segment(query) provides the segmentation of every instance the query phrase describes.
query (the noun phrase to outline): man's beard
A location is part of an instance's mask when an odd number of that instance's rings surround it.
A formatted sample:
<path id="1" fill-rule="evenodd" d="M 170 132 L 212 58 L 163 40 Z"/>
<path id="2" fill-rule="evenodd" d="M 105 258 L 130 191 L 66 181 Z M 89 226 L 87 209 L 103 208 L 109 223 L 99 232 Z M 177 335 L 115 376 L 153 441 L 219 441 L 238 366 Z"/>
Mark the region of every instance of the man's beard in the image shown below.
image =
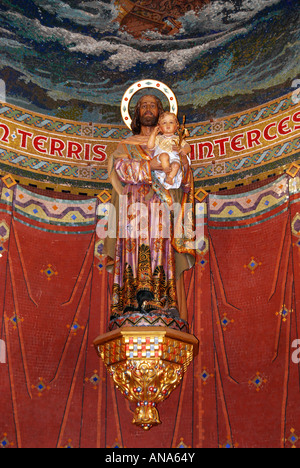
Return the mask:
<path id="1" fill-rule="evenodd" d="M 141 116 L 140 119 L 141 125 L 147 127 L 153 127 L 157 125 L 158 121 L 158 117 L 153 115 L 151 115 Z"/>

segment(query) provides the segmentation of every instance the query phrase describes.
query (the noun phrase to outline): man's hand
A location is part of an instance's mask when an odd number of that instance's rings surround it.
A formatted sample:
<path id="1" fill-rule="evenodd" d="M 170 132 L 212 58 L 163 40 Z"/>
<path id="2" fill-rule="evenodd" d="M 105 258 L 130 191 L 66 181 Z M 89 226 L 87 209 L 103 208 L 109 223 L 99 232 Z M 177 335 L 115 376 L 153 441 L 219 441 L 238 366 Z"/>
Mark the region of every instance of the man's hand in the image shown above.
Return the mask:
<path id="1" fill-rule="evenodd" d="M 166 173 L 167 173 L 171 172 L 171 168 L 165 169 L 164 170 L 161 163 L 159 163 L 155 158 L 150 161 L 150 165 L 151 171 L 156 171 L 154 170 L 163 171 Z"/>
<path id="2" fill-rule="evenodd" d="M 183 184 L 181 185 L 181 189 L 182 189 L 184 193 L 189 193 L 191 190 L 191 185 L 187 183 L 188 184 Z"/>

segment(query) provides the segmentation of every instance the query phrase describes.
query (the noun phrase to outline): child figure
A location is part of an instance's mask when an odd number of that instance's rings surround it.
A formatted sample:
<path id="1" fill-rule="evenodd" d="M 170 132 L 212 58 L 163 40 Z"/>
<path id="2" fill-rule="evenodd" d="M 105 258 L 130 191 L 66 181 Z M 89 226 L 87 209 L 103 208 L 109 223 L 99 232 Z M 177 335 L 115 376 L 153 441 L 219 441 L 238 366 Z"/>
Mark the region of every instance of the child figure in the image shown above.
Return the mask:
<path id="1" fill-rule="evenodd" d="M 180 140 L 176 133 L 179 128 L 179 123 L 176 115 L 170 112 L 165 112 L 160 117 L 157 126 L 151 135 L 148 141 L 148 149 L 154 150 L 154 154 L 153 159 L 156 159 L 162 166 L 163 170 L 161 171 L 156 170 L 155 173 L 158 179 L 166 189 L 176 189 L 180 188 L 182 181 L 182 172 L 180 155 L 180 151 L 173 150 L 174 146 L 179 146 Z M 183 140 L 180 149 L 186 148 L 188 153 L 192 150 L 191 149 L 190 145 Z"/>

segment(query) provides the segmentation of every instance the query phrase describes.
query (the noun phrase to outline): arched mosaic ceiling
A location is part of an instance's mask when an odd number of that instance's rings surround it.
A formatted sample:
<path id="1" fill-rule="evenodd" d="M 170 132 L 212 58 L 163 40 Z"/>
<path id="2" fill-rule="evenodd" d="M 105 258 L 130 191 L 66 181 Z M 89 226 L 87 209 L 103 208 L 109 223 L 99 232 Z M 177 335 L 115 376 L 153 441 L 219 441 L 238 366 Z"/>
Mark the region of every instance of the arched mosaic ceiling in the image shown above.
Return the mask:
<path id="1" fill-rule="evenodd" d="M 190 123 L 216 118 L 256 106 L 285 95 L 293 90 L 293 82 L 299 75 L 299 9 L 297 0 L 218 0 L 172 1 L 142 0 L 96 1 L 68 0 L 0 0 L 0 78 L 6 82 L 6 101 L 26 109 L 62 118 L 90 122 L 102 122 L 108 124 L 121 124 L 119 105 L 123 93 L 133 82 L 150 77 L 167 83 L 177 95 L 181 112 L 187 114 Z"/>

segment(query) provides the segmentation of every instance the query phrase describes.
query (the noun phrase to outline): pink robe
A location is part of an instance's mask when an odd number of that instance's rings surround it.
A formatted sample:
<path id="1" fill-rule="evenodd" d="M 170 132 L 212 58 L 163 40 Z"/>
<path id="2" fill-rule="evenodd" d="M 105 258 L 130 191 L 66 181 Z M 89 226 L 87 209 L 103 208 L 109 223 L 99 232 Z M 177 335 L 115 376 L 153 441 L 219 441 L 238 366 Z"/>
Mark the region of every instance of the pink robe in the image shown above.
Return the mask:
<path id="1" fill-rule="evenodd" d="M 153 303 L 156 309 L 166 312 L 171 310 L 178 309 L 178 303 L 176 289 L 176 271 L 174 241 L 174 226 L 173 215 L 168 207 L 172 204 L 171 192 L 167 191 L 156 182 L 150 168 L 150 156 L 145 145 L 140 145 L 141 137 L 134 137 L 121 144 L 113 155 L 114 161 L 113 171 L 123 186 L 120 207 L 118 232 L 115 249 L 113 291 L 111 312 L 113 316 L 122 315 L 126 307 L 137 308 L 136 294 L 140 291 L 151 291 L 155 297 Z M 175 191 L 178 198 L 182 198 L 182 189 Z"/>

